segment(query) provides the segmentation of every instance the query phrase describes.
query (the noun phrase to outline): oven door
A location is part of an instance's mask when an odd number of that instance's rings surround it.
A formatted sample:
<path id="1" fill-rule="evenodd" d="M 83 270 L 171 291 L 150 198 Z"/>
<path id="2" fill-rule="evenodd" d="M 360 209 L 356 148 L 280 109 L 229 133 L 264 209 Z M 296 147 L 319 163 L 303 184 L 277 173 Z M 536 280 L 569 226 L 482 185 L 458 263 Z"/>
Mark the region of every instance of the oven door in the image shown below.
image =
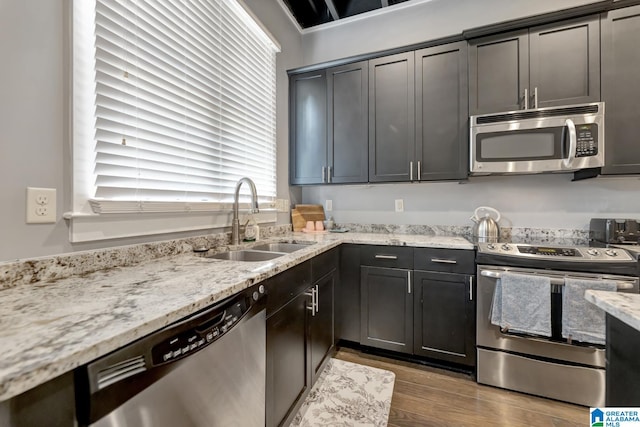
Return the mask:
<path id="1" fill-rule="evenodd" d="M 638 278 L 624 276 L 531 269 L 480 265 L 477 272 L 477 346 L 520 354 L 601 368 L 605 368 L 605 356 L 604 347 L 599 345 L 569 344 L 559 337 L 559 332 L 560 313 L 558 309 L 562 303 L 562 285 L 566 277 L 600 280 L 605 279 L 615 281 L 618 286 L 618 291 L 638 293 Z M 552 288 L 552 329 L 558 332 L 551 338 L 527 336 L 501 332 L 499 327 L 490 323 L 491 308 L 496 282 L 505 271 L 522 274 L 541 275 L 551 278 Z"/>
<path id="2" fill-rule="evenodd" d="M 603 115 L 598 115 L 573 116 L 521 119 L 477 124 L 481 117 L 472 117 L 470 153 L 470 172 L 477 175 L 489 174 L 563 172 L 604 166 L 603 142 L 604 138 Z M 510 118 L 511 114 L 505 114 L 506 119 Z"/>

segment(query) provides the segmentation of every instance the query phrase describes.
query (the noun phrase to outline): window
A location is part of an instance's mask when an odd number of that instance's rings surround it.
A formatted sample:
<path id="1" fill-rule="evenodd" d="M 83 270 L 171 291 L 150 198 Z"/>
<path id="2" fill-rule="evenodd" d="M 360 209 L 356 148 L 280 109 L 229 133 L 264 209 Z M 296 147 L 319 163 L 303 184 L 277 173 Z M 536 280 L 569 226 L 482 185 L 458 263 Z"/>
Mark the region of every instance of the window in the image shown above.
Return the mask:
<path id="1" fill-rule="evenodd" d="M 74 214 L 145 212 L 208 212 L 230 205 L 238 178 L 247 176 L 255 181 L 261 203 L 273 202 L 276 195 L 275 78 L 275 57 L 278 47 L 235 0 L 138 0 L 73 1 L 73 56 Z"/>

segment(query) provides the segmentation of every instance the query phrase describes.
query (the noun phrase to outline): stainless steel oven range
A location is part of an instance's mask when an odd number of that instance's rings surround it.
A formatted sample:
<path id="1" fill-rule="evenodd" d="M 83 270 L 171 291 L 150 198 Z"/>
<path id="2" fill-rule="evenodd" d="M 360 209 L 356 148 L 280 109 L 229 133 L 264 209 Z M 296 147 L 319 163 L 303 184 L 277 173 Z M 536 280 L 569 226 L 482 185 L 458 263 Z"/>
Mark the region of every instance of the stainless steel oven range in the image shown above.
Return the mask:
<path id="1" fill-rule="evenodd" d="M 581 246 L 552 246 L 504 243 L 479 243 L 477 254 L 477 382 L 481 383 L 592 407 L 604 406 L 605 402 L 605 349 L 603 345 L 563 338 L 562 328 L 563 314 L 563 293 L 567 280 L 572 281 L 606 283 L 617 291 L 638 293 L 639 285 L 637 261 L 623 249 L 613 248 L 593 248 Z M 544 281 L 550 294 L 550 335 L 546 336 L 505 330 L 492 322 L 494 293 L 500 280 L 507 276 Z"/>

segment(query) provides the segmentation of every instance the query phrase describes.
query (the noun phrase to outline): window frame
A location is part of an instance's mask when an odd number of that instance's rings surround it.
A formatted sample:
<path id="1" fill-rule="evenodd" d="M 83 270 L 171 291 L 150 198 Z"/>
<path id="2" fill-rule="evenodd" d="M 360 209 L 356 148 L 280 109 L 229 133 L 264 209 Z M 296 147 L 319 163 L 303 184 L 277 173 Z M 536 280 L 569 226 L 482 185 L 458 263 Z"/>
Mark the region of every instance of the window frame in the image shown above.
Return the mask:
<path id="1" fill-rule="evenodd" d="M 112 201 L 95 201 L 95 187 L 92 181 L 95 177 L 93 170 L 95 157 L 93 136 L 89 134 L 94 132 L 93 126 L 87 124 L 87 117 L 94 117 L 93 90 L 86 87 L 87 75 L 92 70 L 94 57 L 86 52 L 93 46 L 78 44 L 79 31 L 93 31 L 93 19 L 87 20 L 85 14 L 95 11 L 95 1 L 75 1 L 68 7 L 71 18 L 70 41 L 70 107 L 72 182 L 71 211 L 64 214 L 64 218 L 70 221 L 70 242 L 86 242 L 109 239 L 143 236 L 227 227 L 231 225 L 232 203 L 188 201 L 167 202 L 141 201 L 130 202 Z M 276 222 L 275 195 L 260 203 L 261 212 L 253 215 L 258 223 L 272 223 Z M 276 40 L 270 35 L 242 2 L 237 2 L 246 11 L 256 24 L 273 43 L 277 52 L 281 49 Z M 240 210 L 249 209 L 247 185 L 241 188 Z M 275 185 L 277 189 L 277 159 L 274 163 Z M 276 158 L 277 144 L 274 131 L 273 149 Z M 277 123 L 274 106 L 273 124 Z M 276 68 L 274 63 L 274 86 Z M 241 222 L 247 221 L 241 215 Z"/>

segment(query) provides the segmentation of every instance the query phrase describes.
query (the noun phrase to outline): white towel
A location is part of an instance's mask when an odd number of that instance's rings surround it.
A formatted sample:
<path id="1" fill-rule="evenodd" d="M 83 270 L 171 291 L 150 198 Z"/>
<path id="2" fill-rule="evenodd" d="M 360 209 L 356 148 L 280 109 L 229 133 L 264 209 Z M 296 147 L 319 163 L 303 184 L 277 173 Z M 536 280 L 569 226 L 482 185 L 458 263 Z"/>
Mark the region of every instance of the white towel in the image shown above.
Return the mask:
<path id="1" fill-rule="evenodd" d="M 494 294 L 491 313 L 491 323 L 511 332 L 539 335 L 549 337 L 551 336 L 551 285 L 549 277 L 517 274 L 513 273 L 503 273 L 497 282 Z"/>
<path id="2" fill-rule="evenodd" d="M 618 290 L 615 282 L 604 280 L 599 281 L 595 280 L 589 280 L 566 278 L 563 293 L 562 328 L 562 337 L 581 342 L 600 344 L 604 345 L 606 332 L 605 325 L 605 312 L 601 309 L 590 303 L 584 298 L 584 294 L 587 289 L 614 291 Z"/>

